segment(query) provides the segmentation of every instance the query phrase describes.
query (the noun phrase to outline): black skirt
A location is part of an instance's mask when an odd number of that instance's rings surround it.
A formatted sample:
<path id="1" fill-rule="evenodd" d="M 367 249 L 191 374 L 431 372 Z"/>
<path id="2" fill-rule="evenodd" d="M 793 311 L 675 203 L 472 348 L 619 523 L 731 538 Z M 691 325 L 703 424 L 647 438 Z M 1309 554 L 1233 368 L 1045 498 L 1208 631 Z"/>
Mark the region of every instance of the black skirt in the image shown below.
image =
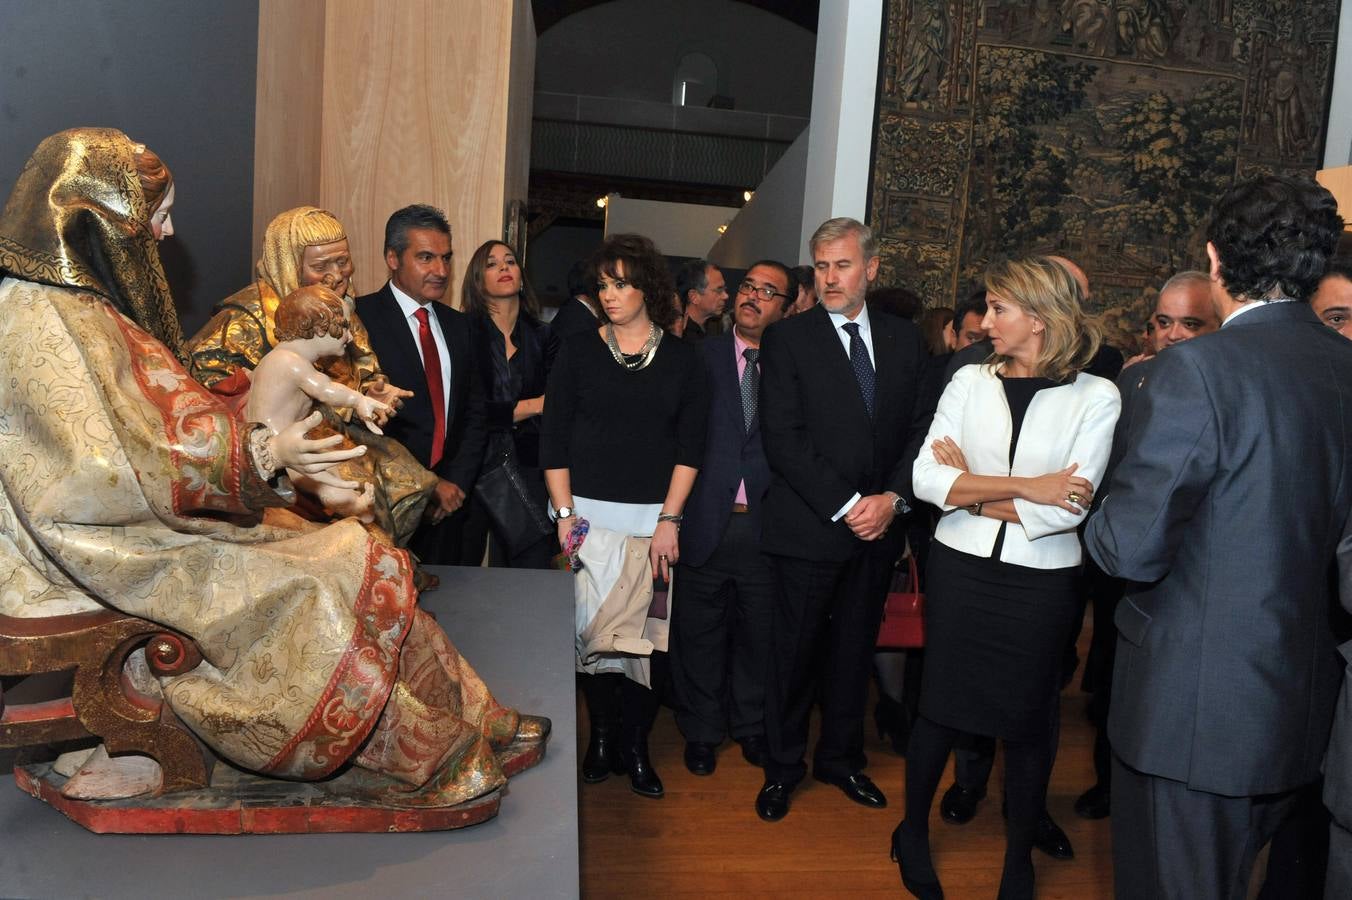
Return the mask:
<path id="1" fill-rule="evenodd" d="M 1047 733 L 1066 645 L 1078 610 L 1077 580 L 1080 566 L 1046 571 L 959 552 L 936 540 L 931 544 L 926 583 L 926 648 L 919 712 L 936 722 L 969 733 L 1029 741 Z"/>

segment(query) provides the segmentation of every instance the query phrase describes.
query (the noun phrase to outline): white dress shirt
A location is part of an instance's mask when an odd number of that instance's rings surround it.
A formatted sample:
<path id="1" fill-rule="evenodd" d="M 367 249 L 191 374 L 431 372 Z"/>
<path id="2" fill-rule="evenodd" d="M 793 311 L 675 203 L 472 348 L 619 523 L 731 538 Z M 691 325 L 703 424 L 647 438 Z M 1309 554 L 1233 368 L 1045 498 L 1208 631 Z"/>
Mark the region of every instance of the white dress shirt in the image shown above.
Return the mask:
<path id="1" fill-rule="evenodd" d="M 871 328 L 867 305 L 864 305 L 853 320 L 841 313 L 828 312 L 828 316 L 845 351 L 848 359 L 850 350 L 851 335 L 844 329 L 844 325 L 852 321 L 859 325 L 859 334 L 868 353 L 870 363 L 876 372 L 876 358 L 871 339 Z M 832 518 L 833 522 L 838 521 L 846 515 L 862 497 L 857 491 L 837 512 Z"/>
<path id="2" fill-rule="evenodd" d="M 391 280 L 389 287 L 404 316 L 425 371 L 420 333 L 421 327 L 418 319 L 415 314 L 419 308 L 427 308 L 430 330 L 439 356 L 441 367 L 444 410 L 448 430 L 450 421 L 451 397 L 451 362 L 443 333 L 439 325 L 432 302 L 421 304 L 399 289 Z"/>

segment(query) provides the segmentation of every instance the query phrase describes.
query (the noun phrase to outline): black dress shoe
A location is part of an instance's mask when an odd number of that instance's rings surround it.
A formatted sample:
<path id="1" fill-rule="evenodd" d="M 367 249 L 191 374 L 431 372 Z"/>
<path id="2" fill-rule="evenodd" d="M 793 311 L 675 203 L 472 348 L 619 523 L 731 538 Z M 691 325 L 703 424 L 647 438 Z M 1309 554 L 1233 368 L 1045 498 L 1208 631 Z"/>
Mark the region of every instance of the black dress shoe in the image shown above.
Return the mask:
<path id="1" fill-rule="evenodd" d="M 912 895 L 923 900 L 943 900 L 944 894 L 933 865 L 927 839 L 912 834 L 903 820 L 893 832 L 891 840 L 891 860 L 897 863 L 903 885 Z"/>
<path id="2" fill-rule="evenodd" d="M 1052 819 L 1049 813 L 1044 810 L 1037 822 L 1034 830 L 1033 845 L 1039 850 L 1055 859 L 1062 860 L 1070 860 L 1074 858 L 1074 852 L 1071 844 L 1066 834 Z"/>
<path id="3" fill-rule="evenodd" d="M 850 799 L 859 804 L 873 808 L 885 808 L 887 804 L 886 797 L 867 775 L 858 772 L 847 776 L 827 776 L 814 773 L 814 778 L 818 781 L 836 786 Z"/>
<path id="4" fill-rule="evenodd" d="M 684 754 L 684 764 L 693 775 L 702 776 L 712 775 L 715 770 L 717 758 L 714 744 L 705 742 L 696 742 L 692 741 L 686 743 Z"/>
<path id="5" fill-rule="evenodd" d="M 1081 795 L 1074 804 L 1074 810 L 1076 814 L 1085 819 L 1096 820 L 1108 817 L 1111 813 L 1110 796 L 1110 789 L 1100 784 L 1095 784 Z"/>
<path id="6" fill-rule="evenodd" d="M 769 822 L 778 821 L 788 814 L 790 804 L 789 800 L 792 788 L 783 782 L 766 781 L 758 794 L 755 804 L 757 815 L 763 820 Z"/>
<path id="7" fill-rule="evenodd" d="M 749 764 L 764 769 L 767 753 L 767 748 L 765 738 L 759 735 L 753 735 L 738 739 L 743 757 Z"/>
<path id="8" fill-rule="evenodd" d="M 947 822 L 958 825 L 966 824 L 974 817 L 979 803 L 986 795 L 985 787 L 978 789 L 968 789 L 955 782 L 945 793 L 940 804 L 941 817 Z"/>

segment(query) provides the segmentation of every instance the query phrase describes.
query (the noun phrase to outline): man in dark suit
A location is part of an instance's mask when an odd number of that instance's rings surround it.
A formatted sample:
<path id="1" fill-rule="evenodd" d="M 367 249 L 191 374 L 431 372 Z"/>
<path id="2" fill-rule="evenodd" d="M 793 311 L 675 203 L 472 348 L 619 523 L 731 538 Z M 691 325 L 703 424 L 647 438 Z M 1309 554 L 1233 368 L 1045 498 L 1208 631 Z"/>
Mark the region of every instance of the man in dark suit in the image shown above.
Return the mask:
<path id="1" fill-rule="evenodd" d="M 1210 297 L 1210 275 L 1195 270 L 1176 273 L 1161 287 L 1150 319 L 1153 323 L 1151 356 L 1140 355 L 1128 360 L 1116 381 L 1123 405 L 1115 428 L 1110 458 L 1102 480 L 1105 486 L 1125 453 L 1141 387 L 1152 378 L 1154 355 L 1176 344 L 1218 330 L 1220 323 Z M 1111 622 L 1126 585 L 1121 580 L 1105 575 L 1092 560 L 1085 561 L 1084 591 L 1093 607 L 1093 630 L 1084 680 L 1085 688 L 1093 694 L 1087 711 L 1096 731 L 1093 755 L 1096 782 L 1075 801 L 1075 812 L 1085 819 L 1107 818 L 1111 811 L 1111 755 L 1106 722 L 1111 705 L 1111 678 L 1117 636 Z M 1103 492 L 1091 504 L 1091 517 L 1101 507 Z"/>
<path id="2" fill-rule="evenodd" d="M 889 529 L 895 517 L 909 511 L 911 466 L 932 414 L 918 402 L 926 353 L 920 332 L 912 323 L 866 309 L 865 294 L 880 265 L 871 230 L 853 219 L 837 218 L 821 225 L 810 240 L 820 305 L 768 328 L 762 342 L 761 420 L 764 447 L 772 475 L 765 501 L 762 548 L 772 556 L 777 592 L 771 674 L 767 691 L 767 756 L 765 783 L 756 800 L 757 813 L 770 822 L 787 815 L 791 791 L 804 776 L 809 714 L 814 697 L 821 695 L 821 732 L 813 757 L 813 777 L 841 788 L 851 800 L 879 809 L 887 800 L 864 772 L 863 725 L 869 673 L 889 577 L 901 548 L 902 527 Z"/>
<path id="3" fill-rule="evenodd" d="M 1220 199 L 1207 227 L 1212 299 L 1223 325 L 1218 332 L 1181 343 L 1158 355 L 1136 401 L 1126 453 L 1085 533 L 1086 546 L 1106 573 L 1132 581 L 1114 616 L 1118 634 L 1109 734 L 1114 755 L 1112 819 L 1117 897 L 1244 898 L 1255 856 L 1291 812 L 1299 788 L 1319 778 L 1341 672 L 1330 621 L 1327 572 L 1352 507 L 1352 418 L 1340 412 L 1352 406 L 1352 345 L 1321 324 L 1307 305 L 1342 228 L 1333 197 L 1312 181 L 1266 176 L 1235 186 Z"/>
<path id="4" fill-rule="evenodd" d="M 685 509 L 680 534 L 679 602 L 672 608 L 671 667 L 677 702 L 676 721 L 686 740 L 685 764 L 694 775 L 712 774 L 716 764 L 716 747 L 730 731 L 750 763 L 763 766 L 765 751 L 764 704 L 774 606 L 774 582 L 769 560 L 760 550 L 763 499 L 770 480 L 757 413 L 760 341 L 766 327 L 780 320 L 797 295 L 797 279 L 785 265 L 765 259 L 752 265 L 737 289 L 732 332 L 710 337 L 698 346 L 713 390 L 703 464 Z"/>
<path id="5" fill-rule="evenodd" d="M 724 276 L 716 266 L 704 259 L 692 259 L 683 264 L 676 274 L 676 290 L 684 311 L 682 319 L 681 336 L 688 341 L 698 341 L 707 336 L 721 333 L 721 318 L 728 299 L 728 292 Z"/>
<path id="6" fill-rule="evenodd" d="M 385 428 L 386 434 L 404 444 L 411 453 L 439 477 L 427 519 L 410 541 L 409 549 L 427 564 L 477 564 L 480 560 L 462 559 L 463 505 L 479 471 L 486 440 L 483 390 L 476 373 L 468 325 L 464 315 L 441 302 L 449 283 L 452 250 L 449 224 L 441 211 L 427 205 L 413 205 L 396 211 L 386 223 L 385 257 L 391 278 L 381 290 L 356 299 L 357 312 L 368 331 L 372 347 L 390 381 L 414 392 Z"/>
<path id="7" fill-rule="evenodd" d="M 587 264 L 584 259 L 574 263 L 567 274 L 567 287 L 570 297 L 561 304 L 556 314 L 549 324 L 550 332 L 553 339 L 560 342 L 573 334 L 597 330 L 601 324 L 596 303 L 592 298 L 596 287 L 587 283 Z"/>

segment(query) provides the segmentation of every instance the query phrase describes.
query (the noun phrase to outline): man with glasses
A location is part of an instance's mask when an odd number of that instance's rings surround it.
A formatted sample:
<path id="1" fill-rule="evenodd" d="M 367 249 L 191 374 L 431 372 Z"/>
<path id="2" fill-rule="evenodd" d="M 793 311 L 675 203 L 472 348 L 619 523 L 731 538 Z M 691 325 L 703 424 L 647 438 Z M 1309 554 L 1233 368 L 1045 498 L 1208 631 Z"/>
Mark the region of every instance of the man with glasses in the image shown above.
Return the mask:
<path id="1" fill-rule="evenodd" d="M 790 269 L 777 261 L 763 260 L 752 265 L 737 290 L 732 332 L 711 337 L 699 345 L 712 393 L 704 462 L 685 510 L 680 537 L 679 604 L 673 608 L 671 643 L 672 676 L 677 699 L 677 723 L 686 739 L 685 765 L 695 775 L 710 775 L 716 767 L 716 748 L 729 733 L 741 746 L 744 758 L 754 765 L 763 765 L 765 751 L 764 700 L 774 602 L 773 577 L 767 558 L 760 551 L 761 505 L 771 477 L 761 441 L 758 413 L 760 341 L 766 328 L 781 319 L 797 294 L 798 281 Z"/>

